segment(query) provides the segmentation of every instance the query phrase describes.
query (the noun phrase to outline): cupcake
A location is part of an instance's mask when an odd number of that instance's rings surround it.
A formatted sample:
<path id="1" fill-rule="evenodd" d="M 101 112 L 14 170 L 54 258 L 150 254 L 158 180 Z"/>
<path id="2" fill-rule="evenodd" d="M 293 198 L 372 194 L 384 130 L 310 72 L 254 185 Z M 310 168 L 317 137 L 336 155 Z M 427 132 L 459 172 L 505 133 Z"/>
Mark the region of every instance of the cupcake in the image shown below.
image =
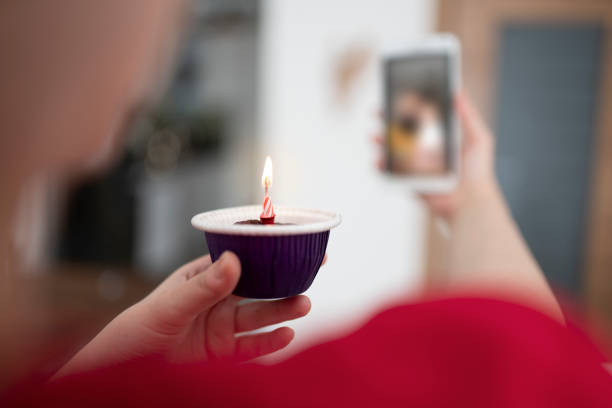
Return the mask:
<path id="1" fill-rule="evenodd" d="M 307 290 L 312 283 L 323 261 L 331 229 L 340 224 L 341 218 L 339 214 L 325 211 L 284 207 L 275 207 L 275 218 L 273 224 L 265 224 L 259 221 L 261 206 L 254 205 L 216 210 L 199 214 L 192 218 L 192 225 L 197 229 L 204 231 L 209 250 L 213 261 L 219 258 L 224 251 L 233 251 L 241 261 L 242 273 L 234 292 L 238 296 L 263 299 L 295 296 Z"/>

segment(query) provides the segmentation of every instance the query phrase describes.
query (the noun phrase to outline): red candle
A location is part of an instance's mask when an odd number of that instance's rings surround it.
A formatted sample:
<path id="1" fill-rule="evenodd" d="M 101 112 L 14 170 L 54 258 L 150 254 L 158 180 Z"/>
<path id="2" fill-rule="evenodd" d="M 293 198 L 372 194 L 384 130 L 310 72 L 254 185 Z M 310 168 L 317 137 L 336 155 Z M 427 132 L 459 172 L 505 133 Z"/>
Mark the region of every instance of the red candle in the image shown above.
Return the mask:
<path id="1" fill-rule="evenodd" d="M 260 221 L 264 224 L 274 224 L 275 215 L 271 199 L 269 193 L 269 189 L 272 184 L 272 162 L 269 156 L 266 159 L 262 176 L 262 184 L 265 192 L 262 212 L 260 215 Z"/>

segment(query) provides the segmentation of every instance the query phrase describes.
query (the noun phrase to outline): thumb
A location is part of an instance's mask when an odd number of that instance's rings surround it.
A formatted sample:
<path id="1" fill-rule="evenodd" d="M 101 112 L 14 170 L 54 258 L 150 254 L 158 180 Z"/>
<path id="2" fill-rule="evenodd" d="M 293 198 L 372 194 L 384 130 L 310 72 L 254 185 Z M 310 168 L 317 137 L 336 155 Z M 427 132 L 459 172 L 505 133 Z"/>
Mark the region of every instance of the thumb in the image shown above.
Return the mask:
<path id="1" fill-rule="evenodd" d="M 230 252 L 224 252 L 220 258 L 207 269 L 187 280 L 176 288 L 171 295 L 176 322 L 174 323 L 180 324 L 193 318 L 202 312 L 211 308 L 220 301 L 229 296 L 235 287 L 240 276 L 241 269 L 240 262 L 237 256 Z"/>
<path id="2" fill-rule="evenodd" d="M 490 131 L 484 120 L 473 103 L 465 93 L 461 92 L 456 97 L 456 104 L 459 115 L 464 131 L 465 143 L 471 147 L 488 145 L 492 143 L 492 136 Z"/>

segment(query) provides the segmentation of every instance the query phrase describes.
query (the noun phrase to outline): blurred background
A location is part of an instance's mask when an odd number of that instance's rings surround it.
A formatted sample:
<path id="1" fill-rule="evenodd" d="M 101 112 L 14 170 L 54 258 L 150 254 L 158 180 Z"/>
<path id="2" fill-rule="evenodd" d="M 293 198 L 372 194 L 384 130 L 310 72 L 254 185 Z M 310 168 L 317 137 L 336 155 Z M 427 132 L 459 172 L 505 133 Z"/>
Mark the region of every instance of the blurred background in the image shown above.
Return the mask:
<path id="1" fill-rule="evenodd" d="M 612 125 L 609 112 L 612 107 L 612 56 L 609 35 L 612 25 L 612 3 L 606 1 L 398 0 L 374 1 L 196 0 L 190 9 L 193 24 L 187 28 L 163 98 L 132 128 L 121 158 L 104 175 L 71 181 L 44 180 L 32 187 L 23 207 L 22 252 L 35 278 L 45 283 L 43 293 L 49 305 L 49 320 L 58 331 L 74 330 L 83 343 L 117 313 L 142 297 L 177 267 L 207 252 L 203 234 L 190 227 L 193 214 L 213 209 L 261 202 L 260 176 L 266 154 L 274 159 L 273 203 L 334 210 L 343 214 L 343 225 L 331 232 L 328 261 L 307 293 L 313 302 L 311 315 L 293 323 L 298 339 L 284 354 L 293 353 L 325 332 L 335 334 L 353 328 L 381 307 L 444 279 L 445 238 L 416 197 L 386 182 L 375 169 L 377 151 L 370 139 L 381 127 L 377 115 L 382 99 L 380 53 L 438 31 L 454 32 L 462 42 L 464 85 L 497 134 L 497 172 L 513 213 L 536 258 L 556 289 L 591 312 L 612 322 L 612 256 L 607 244 L 612 241 L 612 161 Z"/>

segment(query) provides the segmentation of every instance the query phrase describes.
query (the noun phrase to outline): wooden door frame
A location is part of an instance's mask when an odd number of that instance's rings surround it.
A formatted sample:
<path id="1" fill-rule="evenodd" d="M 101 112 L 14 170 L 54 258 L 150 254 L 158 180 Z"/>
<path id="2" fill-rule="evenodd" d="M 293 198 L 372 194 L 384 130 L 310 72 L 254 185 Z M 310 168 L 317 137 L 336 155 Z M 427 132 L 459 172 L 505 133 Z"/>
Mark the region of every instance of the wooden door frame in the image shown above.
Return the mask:
<path id="1" fill-rule="evenodd" d="M 465 88 L 490 124 L 495 122 L 494 103 L 497 99 L 496 79 L 500 28 L 506 22 L 557 22 L 573 24 L 582 23 L 600 24 L 604 30 L 602 64 L 595 129 L 591 175 L 584 251 L 583 278 L 584 300 L 589 311 L 605 316 L 612 325 L 612 248 L 608 249 L 608 245 L 612 246 L 612 115 L 604 112 L 612 112 L 612 2 L 600 0 L 516 0 L 512 1 L 496 0 L 439 0 L 438 11 L 438 30 L 455 33 L 461 41 L 463 49 L 462 68 Z M 436 222 L 430 217 L 428 232 L 428 245 L 426 282 L 432 284 L 445 277 L 445 257 L 447 242 L 436 226 Z"/>

